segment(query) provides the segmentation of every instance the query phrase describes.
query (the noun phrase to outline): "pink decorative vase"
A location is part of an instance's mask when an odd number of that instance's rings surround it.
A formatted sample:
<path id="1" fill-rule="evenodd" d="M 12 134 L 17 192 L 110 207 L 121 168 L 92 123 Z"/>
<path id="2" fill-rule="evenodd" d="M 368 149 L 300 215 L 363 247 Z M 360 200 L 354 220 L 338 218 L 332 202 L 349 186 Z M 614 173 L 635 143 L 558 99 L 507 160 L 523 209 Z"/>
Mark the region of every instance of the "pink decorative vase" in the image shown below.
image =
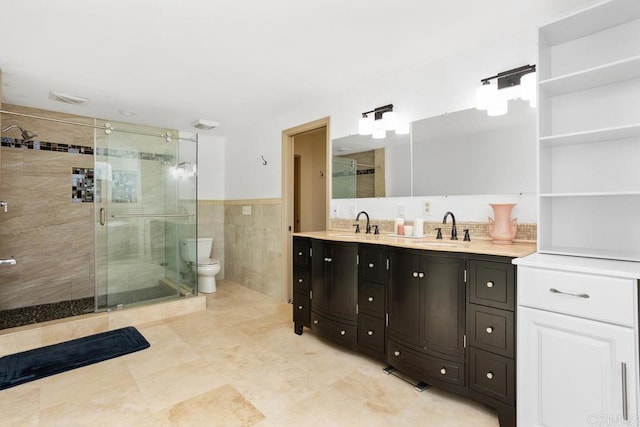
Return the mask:
<path id="1" fill-rule="evenodd" d="M 517 232 L 517 218 L 511 219 L 511 214 L 513 207 L 517 204 L 490 204 L 494 212 L 495 221 L 492 217 L 488 217 L 489 225 L 489 234 L 495 244 L 512 244 Z"/>

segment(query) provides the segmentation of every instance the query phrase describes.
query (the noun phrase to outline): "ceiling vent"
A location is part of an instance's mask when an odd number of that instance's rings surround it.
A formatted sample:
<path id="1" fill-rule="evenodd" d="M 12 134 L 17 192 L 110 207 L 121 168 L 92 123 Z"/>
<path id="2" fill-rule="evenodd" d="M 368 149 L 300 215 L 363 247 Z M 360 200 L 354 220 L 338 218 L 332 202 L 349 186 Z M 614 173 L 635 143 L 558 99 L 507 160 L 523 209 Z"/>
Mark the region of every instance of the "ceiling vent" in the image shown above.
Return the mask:
<path id="1" fill-rule="evenodd" d="M 81 105 L 85 103 L 90 99 L 87 98 L 63 93 L 51 91 L 49 93 L 49 98 L 56 101 L 70 104 L 75 105 Z"/>
<path id="2" fill-rule="evenodd" d="M 220 125 L 218 124 L 220 123 L 211 120 L 201 119 L 197 119 L 191 123 L 192 126 L 198 129 L 205 130 L 210 130 L 215 128 Z"/>

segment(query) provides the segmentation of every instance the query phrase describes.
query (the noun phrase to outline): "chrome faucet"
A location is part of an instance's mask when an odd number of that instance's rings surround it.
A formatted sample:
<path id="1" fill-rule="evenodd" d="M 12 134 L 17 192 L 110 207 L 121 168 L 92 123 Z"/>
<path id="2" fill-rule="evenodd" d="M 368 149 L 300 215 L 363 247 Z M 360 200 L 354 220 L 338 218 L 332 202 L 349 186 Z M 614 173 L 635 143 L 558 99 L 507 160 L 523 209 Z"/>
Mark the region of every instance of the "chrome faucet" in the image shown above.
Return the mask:
<path id="1" fill-rule="evenodd" d="M 447 217 L 451 215 L 452 223 L 451 240 L 458 240 L 457 235 L 456 221 L 453 213 L 449 211 L 447 211 L 444 216 L 443 220 L 443 224 L 446 224 Z"/>
<path id="2" fill-rule="evenodd" d="M 371 228 L 369 215 L 364 211 L 360 211 L 357 215 L 356 217 L 356 221 L 359 221 L 359 218 L 361 214 L 364 214 L 366 218 L 367 222 L 366 221 L 366 226 L 365 230 L 366 234 L 370 234 L 371 232 Z M 356 233 L 360 232 L 359 231 L 359 227 L 360 226 L 356 227 Z M 355 224 L 358 225 L 360 224 Z"/>

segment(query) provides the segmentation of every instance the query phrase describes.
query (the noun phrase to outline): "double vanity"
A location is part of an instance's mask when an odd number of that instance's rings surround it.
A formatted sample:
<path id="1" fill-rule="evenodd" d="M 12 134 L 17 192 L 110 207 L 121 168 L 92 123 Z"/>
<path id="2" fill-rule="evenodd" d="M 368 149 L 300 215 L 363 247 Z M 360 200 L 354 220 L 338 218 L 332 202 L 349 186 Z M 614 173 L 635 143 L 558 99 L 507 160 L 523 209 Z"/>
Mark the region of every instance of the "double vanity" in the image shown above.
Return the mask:
<path id="1" fill-rule="evenodd" d="M 314 333 L 345 347 L 364 353 L 389 365 L 386 371 L 411 380 L 418 389 L 431 385 L 472 398 L 496 409 L 502 426 L 515 426 L 516 269 L 511 260 L 535 253 L 536 247 L 533 243 L 515 243 L 511 245 L 497 245 L 488 240 L 469 241 L 427 238 L 394 237 L 387 235 L 328 231 L 322 232 L 295 233 L 293 240 L 293 314 L 295 334 L 302 335 L 304 327 L 312 329 Z"/>

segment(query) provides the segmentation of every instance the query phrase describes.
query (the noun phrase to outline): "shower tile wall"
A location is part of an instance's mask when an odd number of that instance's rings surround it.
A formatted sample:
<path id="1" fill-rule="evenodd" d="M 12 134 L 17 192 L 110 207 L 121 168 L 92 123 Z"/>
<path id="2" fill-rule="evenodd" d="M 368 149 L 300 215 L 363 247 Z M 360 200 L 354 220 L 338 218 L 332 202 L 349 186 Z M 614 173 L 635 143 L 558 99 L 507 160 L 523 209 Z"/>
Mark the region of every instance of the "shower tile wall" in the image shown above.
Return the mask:
<path id="1" fill-rule="evenodd" d="M 225 226 L 224 230 L 225 250 L 225 278 L 241 284 L 264 294 L 277 298 L 282 298 L 282 277 L 281 203 L 281 199 L 264 199 L 266 200 L 227 201 L 225 205 Z M 243 215 L 243 206 L 250 206 L 252 215 Z"/>
<path id="2" fill-rule="evenodd" d="M 17 265 L 0 267 L 0 310 L 94 296 L 93 264 L 94 260 L 94 237 L 93 233 L 94 203 L 73 203 L 71 196 L 71 173 L 73 168 L 93 168 L 93 155 L 69 152 L 69 146 L 91 147 L 93 143 L 93 129 L 7 115 L 2 115 L 1 121 L 4 127 L 14 123 L 38 135 L 35 140 L 67 145 L 66 151 L 56 151 L 1 147 L 0 196 L 9 203 L 8 213 L 0 213 L 0 258 L 15 257 Z M 9 105 L 1 106 L 6 110 L 56 118 L 91 124 L 93 119 Z M 1 136 L 8 138 L 20 138 L 20 133 L 14 129 Z"/>

